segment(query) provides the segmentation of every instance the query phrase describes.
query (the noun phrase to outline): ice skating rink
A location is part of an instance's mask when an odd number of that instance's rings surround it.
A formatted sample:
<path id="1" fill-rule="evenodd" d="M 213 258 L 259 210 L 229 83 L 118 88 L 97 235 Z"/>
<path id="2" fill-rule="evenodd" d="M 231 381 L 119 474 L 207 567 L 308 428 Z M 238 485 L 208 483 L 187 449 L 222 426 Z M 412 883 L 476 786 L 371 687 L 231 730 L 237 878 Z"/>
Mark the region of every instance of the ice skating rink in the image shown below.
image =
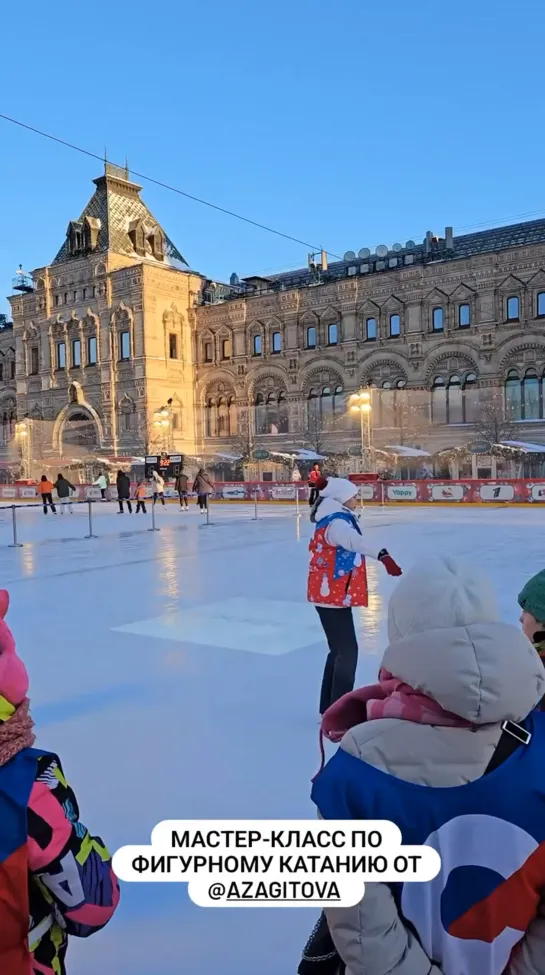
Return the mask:
<path id="1" fill-rule="evenodd" d="M 213 506 L 209 528 L 194 507 L 183 515 L 174 504 L 157 510 L 158 533 L 149 532 L 151 515 L 117 515 L 115 504 L 93 505 L 95 538 L 88 540 L 86 507 L 71 514 L 44 517 L 39 509 L 18 510 L 20 548 L 11 549 L 11 509 L 0 508 L 0 585 L 10 590 L 12 602 L 8 619 L 30 673 L 32 705 L 41 747 L 58 751 L 80 801 L 81 819 L 113 849 L 129 843 L 148 843 L 152 827 L 163 818 L 294 818 L 315 816 L 309 799 L 310 781 L 319 763 L 317 702 L 325 645 L 314 610 L 305 603 L 307 545 L 311 532 L 307 508 L 299 521 L 291 507 L 262 507 L 255 522 L 252 505 Z M 121 905 L 109 928 L 86 942 L 72 941 L 68 956 L 77 975 L 181 975 L 293 975 L 316 914 L 312 909 L 199 909 L 189 901 L 184 884 L 123 885 Z M 393 508 L 363 510 L 361 524 L 377 550 L 386 546 L 404 568 L 429 555 L 446 552 L 469 558 L 493 575 L 506 621 L 518 620 L 517 594 L 524 580 L 544 566 L 545 509 Z M 371 606 L 358 614 L 360 645 L 359 682 L 373 680 L 385 642 L 386 601 L 395 583 L 377 564 L 369 564 Z"/>

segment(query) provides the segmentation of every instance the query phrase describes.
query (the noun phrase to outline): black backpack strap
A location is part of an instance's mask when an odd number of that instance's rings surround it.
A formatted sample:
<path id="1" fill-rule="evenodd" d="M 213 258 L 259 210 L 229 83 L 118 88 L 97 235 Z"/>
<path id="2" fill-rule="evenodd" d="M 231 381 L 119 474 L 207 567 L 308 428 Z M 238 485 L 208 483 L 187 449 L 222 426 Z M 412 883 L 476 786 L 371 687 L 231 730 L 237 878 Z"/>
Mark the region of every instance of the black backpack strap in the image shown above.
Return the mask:
<path id="1" fill-rule="evenodd" d="M 488 766 L 483 774 L 486 775 L 493 771 L 513 754 L 520 745 L 528 745 L 532 737 L 531 733 L 522 726 L 511 721 L 507 720 L 502 723 L 502 732 Z"/>

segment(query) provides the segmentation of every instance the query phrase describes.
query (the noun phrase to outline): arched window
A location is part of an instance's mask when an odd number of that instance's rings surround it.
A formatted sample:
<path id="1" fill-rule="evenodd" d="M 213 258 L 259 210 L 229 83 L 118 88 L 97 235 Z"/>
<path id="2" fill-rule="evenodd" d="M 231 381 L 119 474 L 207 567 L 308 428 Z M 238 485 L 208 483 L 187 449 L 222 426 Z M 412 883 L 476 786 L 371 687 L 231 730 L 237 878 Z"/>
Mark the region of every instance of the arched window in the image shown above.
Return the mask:
<path id="1" fill-rule="evenodd" d="M 278 396 L 278 432 L 282 434 L 289 432 L 289 418 L 287 397 L 285 392 L 281 391 Z"/>
<path id="2" fill-rule="evenodd" d="M 262 337 L 259 333 L 253 336 L 253 343 L 252 354 L 255 356 L 262 356 Z"/>
<path id="3" fill-rule="evenodd" d="M 316 327 L 312 326 L 307 328 L 306 333 L 306 346 L 308 349 L 312 349 L 316 348 L 317 342 L 317 334 Z"/>
<path id="4" fill-rule="evenodd" d="M 205 426 L 206 436 L 212 438 L 217 436 L 217 411 L 215 402 L 211 397 L 207 401 L 205 409 Z"/>
<path id="5" fill-rule="evenodd" d="M 312 388 L 309 392 L 308 397 L 308 419 L 309 427 L 314 428 L 320 423 L 320 398 L 316 389 Z"/>
<path id="6" fill-rule="evenodd" d="M 229 421 L 229 427 L 230 435 L 236 434 L 237 430 L 237 419 L 236 402 L 234 397 L 230 397 L 228 401 Z"/>
<path id="7" fill-rule="evenodd" d="M 398 337 L 400 334 L 400 314 L 391 314 L 389 321 L 389 333 L 390 337 Z"/>
<path id="8" fill-rule="evenodd" d="M 279 431 L 278 424 L 278 418 L 277 395 L 274 391 L 268 394 L 267 401 L 267 433 L 274 435 L 277 435 Z"/>
<path id="9" fill-rule="evenodd" d="M 377 322 L 376 318 L 366 318 L 366 330 L 365 337 L 366 341 L 375 341 L 377 338 Z"/>
<path id="10" fill-rule="evenodd" d="M 256 397 L 255 402 L 255 426 L 256 434 L 261 435 L 268 433 L 267 418 L 267 408 L 263 394 L 259 393 Z"/>
<path id="11" fill-rule="evenodd" d="M 536 317 L 545 317 L 545 292 L 541 291 L 536 296 Z"/>
<path id="12" fill-rule="evenodd" d="M 522 384 L 523 388 L 523 419 L 528 420 L 538 419 L 542 416 L 540 383 L 537 374 L 535 370 L 527 370 Z"/>
<path id="13" fill-rule="evenodd" d="M 458 306 L 458 328 L 465 328 L 470 327 L 471 323 L 471 308 L 469 303 L 463 303 Z"/>
<path id="14" fill-rule="evenodd" d="M 518 321 L 520 317 L 520 302 L 518 296 L 508 296 L 506 302 L 506 321 Z"/>
<path id="15" fill-rule="evenodd" d="M 218 430 L 218 437 L 227 436 L 230 434 L 229 423 L 229 411 L 225 397 L 220 397 L 217 406 Z"/>
<path id="16" fill-rule="evenodd" d="M 327 422 L 331 419 L 333 408 L 333 400 L 330 387 L 327 386 L 322 389 L 321 398 L 321 413 L 322 421 Z"/>
<path id="17" fill-rule="evenodd" d="M 281 352 L 282 348 L 281 338 L 281 334 L 278 330 L 272 333 L 272 353 L 277 354 Z"/>
<path id="18" fill-rule="evenodd" d="M 450 424 L 457 424 L 465 422 L 464 421 L 463 394 L 461 378 L 457 376 L 451 376 L 448 383 L 447 404 L 447 422 Z"/>
<path id="19" fill-rule="evenodd" d="M 378 401 L 378 409 L 376 413 L 378 416 L 378 425 L 382 427 L 392 427 L 394 424 L 394 397 L 395 395 L 392 381 L 383 381 L 381 390 L 377 397 Z"/>
<path id="20" fill-rule="evenodd" d="M 522 387 L 520 379 L 516 370 L 513 369 L 508 372 L 505 384 L 505 402 L 506 412 L 511 419 L 516 420 L 522 419 Z"/>
<path id="21" fill-rule="evenodd" d="M 446 389 L 444 377 L 438 376 L 433 380 L 431 398 L 431 403 L 432 419 L 435 424 L 445 424 L 447 421 L 447 410 Z"/>
<path id="22" fill-rule="evenodd" d="M 435 332 L 439 331 L 443 331 L 444 327 L 444 311 L 442 307 L 434 307 L 432 314 L 432 327 Z"/>
<path id="23" fill-rule="evenodd" d="M 332 411 L 333 415 L 342 415 L 345 413 L 344 392 L 343 385 L 335 386 L 333 397 Z"/>
<path id="24" fill-rule="evenodd" d="M 476 385 L 477 381 L 477 377 L 475 373 L 470 372 L 464 377 L 463 390 L 464 422 L 469 423 L 474 423 L 479 419 L 480 415 L 479 390 Z"/>

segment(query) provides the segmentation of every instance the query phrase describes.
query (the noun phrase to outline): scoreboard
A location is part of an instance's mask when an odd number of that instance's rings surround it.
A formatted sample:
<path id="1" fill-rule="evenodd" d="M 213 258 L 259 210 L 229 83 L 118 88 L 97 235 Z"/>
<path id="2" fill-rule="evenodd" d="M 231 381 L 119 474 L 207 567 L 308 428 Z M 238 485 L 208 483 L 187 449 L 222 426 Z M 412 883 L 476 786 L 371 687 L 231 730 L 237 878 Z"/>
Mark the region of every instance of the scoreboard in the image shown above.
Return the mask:
<path id="1" fill-rule="evenodd" d="M 145 459 L 145 474 L 148 479 L 152 476 L 152 471 L 156 471 L 165 479 L 170 479 L 175 478 L 183 471 L 184 455 L 180 454 L 172 454 L 162 453 L 158 455 L 147 456 Z"/>

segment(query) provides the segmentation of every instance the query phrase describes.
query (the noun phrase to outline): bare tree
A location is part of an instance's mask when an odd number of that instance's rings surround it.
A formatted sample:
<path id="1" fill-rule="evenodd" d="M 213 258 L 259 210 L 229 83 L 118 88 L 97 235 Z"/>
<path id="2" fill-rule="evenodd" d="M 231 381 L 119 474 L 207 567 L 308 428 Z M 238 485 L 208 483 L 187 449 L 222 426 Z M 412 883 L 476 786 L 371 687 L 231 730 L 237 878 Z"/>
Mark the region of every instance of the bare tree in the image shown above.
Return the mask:
<path id="1" fill-rule="evenodd" d="M 479 439 L 491 444 L 500 444 L 506 441 L 517 439 L 517 427 L 506 409 L 503 390 L 496 388 L 481 402 L 479 416 L 474 425 L 475 439 Z"/>
<path id="2" fill-rule="evenodd" d="M 381 400 L 375 399 L 375 411 L 377 421 L 386 424 L 377 428 L 373 437 L 376 446 L 380 446 L 393 443 L 397 445 L 425 448 L 431 432 L 431 425 L 429 405 L 429 395 L 426 390 L 400 389 L 396 390 L 379 390 Z"/>

